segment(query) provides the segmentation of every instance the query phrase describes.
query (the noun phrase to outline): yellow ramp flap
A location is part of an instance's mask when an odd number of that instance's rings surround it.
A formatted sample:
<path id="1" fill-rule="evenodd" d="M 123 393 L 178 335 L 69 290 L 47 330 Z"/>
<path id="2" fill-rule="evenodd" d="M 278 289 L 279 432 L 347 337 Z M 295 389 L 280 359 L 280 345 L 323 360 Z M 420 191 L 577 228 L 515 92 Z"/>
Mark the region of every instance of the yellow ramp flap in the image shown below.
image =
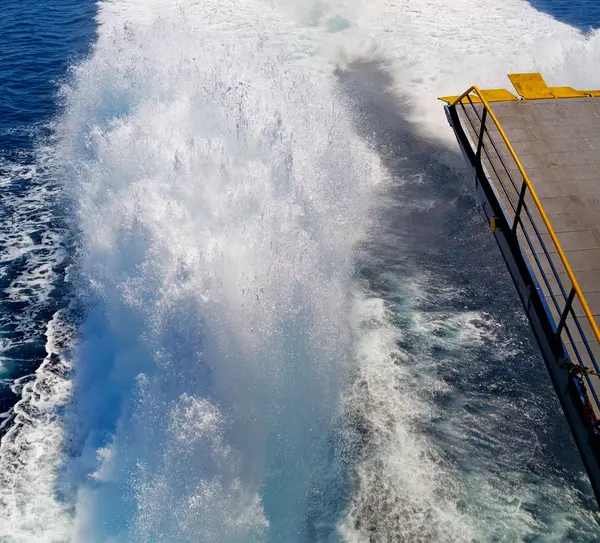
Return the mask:
<path id="1" fill-rule="evenodd" d="M 580 91 L 575 89 L 571 87 L 550 87 L 550 91 L 551 91 L 555 98 L 579 98 L 587 96 L 586 91 Z"/>
<path id="2" fill-rule="evenodd" d="M 521 97 L 530 100 L 541 99 L 551 99 L 555 97 L 551 90 L 547 85 L 540 73 L 524 73 L 522 74 L 507 74 L 510 80 Z"/>
<path id="3" fill-rule="evenodd" d="M 482 97 L 489 102 L 516 101 L 519 99 L 513 94 L 505 89 L 493 89 L 489 90 L 480 90 Z M 439 99 L 449 104 L 451 104 L 458 100 L 459 96 L 447 96 L 445 97 L 440 97 Z M 473 103 L 480 103 L 481 101 L 477 95 L 471 94 L 469 96 Z M 463 103 L 469 103 L 469 99 L 465 96 L 461 101 Z"/>
<path id="4" fill-rule="evenodd" d="M 543 78 L 540 73 L 522 73 L 518 74 L 507 74 L 510 80 L 518 93 L 523 99 L 528 100 L 571 98 L 600 97 L 600 90 L 578 90 L 568 86 L 549 87 Z M 462 96 L 461 103 L 466 104 L 470 102 L 477 103 L 481 102 L 480 95 L 488 102 L 494 102 L 515 101 L 519 99 L 506 89 L 479 90 L 476 86 L 471 88 L 461 96 L 448 96 L 440 97 L 439 99 L 451 105 L 455 104 Z"/>
<path id="5" fill-rule="evenodd" d="M 581 98 L 589 95 L 589 91 L 580 91 L 573 88 L 565 86 L 555 87 L 549 87 L 543 78 L 539 73 L 525 73 L 521 74 L 509 74 L 508 76 L 518 93 L 525 99 L 533 100 L 540 99 L 567 98 Z"/>

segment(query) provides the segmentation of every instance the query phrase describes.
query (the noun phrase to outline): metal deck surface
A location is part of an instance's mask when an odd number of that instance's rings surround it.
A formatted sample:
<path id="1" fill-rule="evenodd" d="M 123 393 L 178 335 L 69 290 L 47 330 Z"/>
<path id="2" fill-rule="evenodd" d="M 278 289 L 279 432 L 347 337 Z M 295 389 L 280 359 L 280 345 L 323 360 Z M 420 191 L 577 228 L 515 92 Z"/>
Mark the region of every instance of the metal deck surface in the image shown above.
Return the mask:
<path id="1" fill-rule="evenodd" d="M 577 98 L 509 101 L 493 103 L 491 107 L 514 148 L 536 191 L 582 290 L 597 323 L 600 316 L 600 97 Z M 518 190 L 511 188 L 507 191 L 509 174 L 500 162 L 490 155 L 482 157 L 484 168 L 495 173 L 489 177 L 500 201 L 507 209 L 510 204 L 509 198 L 519 200 Z M 473 109 L 460 111 L 461 123 L 473 142 L 477 142 L 483 106 L 478 103 Z M 556 323 L 561 319 L 551 300 L 551 293 L 560 296 L 558 282 L 550 280 L 549 289 L 539 271 L 533 267 L 541 291 Z M 525 200 L 532 216 L 532 221 L 539 230 L 549 252 L 556 252 L 544 223 L 530 194 L 526 194 Z M 490 123 L 489 132 L 511 174 L 516 178 L 520 176 L 509 152 L 495 126 Z M 573 306 L 587 337 L 594 337 L 590 326 L 585 317 L 581 305 L 576 299 Z M 588 382 L 600 398 L 600 378 L 592 377 Z M 590 342 L 596 360 L 600 360 L 600 347 L 597 342 Z M 526 243 L 519 243 L 530 260 L 533 255 Z M 541 265 L 550 276 L 550 264 L 544 261 Z M 561 279 L 568 281 L 565 270 L 558 269 Z M 504 188 L 495 180 L 498 176 L 503 180 Z M 574 361 L 573 348 L 566 346 Z M 588 367 L 589 356 L 584 356 L 584 361 Z M 595 414 L 600 415 L 598 407 L 594 406 Z M 570 316 L 566 322 L 568 327 L 572 320 Z M 580 344 L 582 353 L 586 348 Z"/>

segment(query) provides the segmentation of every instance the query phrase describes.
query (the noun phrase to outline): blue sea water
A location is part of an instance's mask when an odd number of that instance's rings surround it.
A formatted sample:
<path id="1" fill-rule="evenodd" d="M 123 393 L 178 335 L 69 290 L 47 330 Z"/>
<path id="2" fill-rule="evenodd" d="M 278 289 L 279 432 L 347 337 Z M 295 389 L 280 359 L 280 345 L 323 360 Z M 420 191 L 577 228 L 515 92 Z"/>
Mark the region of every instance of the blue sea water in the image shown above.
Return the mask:
<path id="1" fill-rule="evenodd" d="M 3 2 L 0 23 L 0 73 L 1 89 L 0 112 L 1 148 L 4 153 L 11 149 L 19 151 L 32 149 L 36 134 L 35 129 L 52 118 L 57 109 L 56 90 L 61 78 L 65 76 L 68 66 L 87 53 L 95 32 L 95 3 L 91 1 L 37 0 L 8 0 Z"/>
<path id="2" fill-rule="evenodd" d="M 444 154 L 435 144 L 417 138 L 376 107 L 371 85 L 379 76 L 363 67 L 356 77 L 348 70 L 346 91 L 356 106 L 365 139 L 372 139 L 387 167 L 396 175 L 423 176 L 429 180 L 398 193 L 395 201 L 412 204 L 394 208 L 393 218 L 382 223 L 382 232 L 364 251 L 372 256 L 359 274 L 371 290 L 385 299 L 392 311 L 394 325 L 407 332 L 398 341 L 404 353 L 431 361 L 455 393 L 436 391 L 429 400 L 448 416 L 413 422 L 447 456 L 441 462 L 458 466 L 466 488 L 494 484 L 503 500 L 512 485 L 534 489 L 514 515 L 535 520 L 528 535 L 533 540 L 550 540 L 556 516 L 565 514 L 568 526 L 564 540 L 592 541 L 584 525 L 577 520 L 578 508 L 593 509 L 578 475 L 579 465 L 575 450 L 552 447 L 555 440 L 568 440 L 565 422 L 550 415 L 544 404 L 553 401 L 550 387 L 535 400 L 530 399 L 531 386 L 543 375 L 543 368 L 532 369 L 537 352 L 530 336 L 521 333 L 524 322 L 505 317 L 499 342 L 509 350 L 518 343 L 518 355 L 500 360 L 485 350 L 490 344 L 477 338 L 465 351 L 448 347 L 466 329 L 491 330 L 496 326 L 477 314 L 484 304 L 492 315 L 519 311 L 517 302 L 502 300 L 502 290 L 512 288 L 507 277 L 481 290 L 493 272 L 494 262 L 482 267 L 478 259 L 469 260 L 467 242 L 493 252 L 490 239 L 480 232 L 471 197 L 460 188 L 460 172 L 453 160 L 432 162 L 429 157 Z M 0 204 L 4 225 L 0 225 L 0 414 L 14 406 L 24 386 L 45 357 L 46 327 L 53 314 L 67 303 L 68 288 L 64 281 L 71 249 L 64 240 L 73 235 L 62 215 L 64 199 L 46 148 L 53 145 L 53 121 L 61 110 L 60 83 L 70 78 L 69 69 L 88 53 L 95 36 L 96 3 L 85 0 L 4 0 L 0 24 Z M 398 497 L 387 497 L 384 482 L 364 476 L 373 489 L 353 502 L 356 517 L 371 531 L 381 531 L 383 540 L 403 532 L 411 534 L 407 518 L 389 522 L 390 513 L 398 504 Z M 112 514 L 118 528 L 138 534 L 138 540 L 179 540 L 161 535 L 160 526 L 131 527 L 118 507 L 125 502 L 131 515 L 138 505 L 113 488 L 90 499 L 104 502 L 95 520 L 99 534 Z M 531 0 L 532 6 L 584 31 L 600 26 L 600 8 L 595 1 Z M 469 302 L 443 297 L 407 302 L 405 278 L 413 276 L 414 267 L 443 279 L 444 286 L 464 291 Z M 227 429 L 191 451 L 183 447 L 174 460 L 171 449 L 159 450 L 141 470 L 152 470 L 166 479 L 169 465 L 191 453 L 210 456 L 216 465 L 233 453 L 220 451 L 223 457 L 215 458 Z M 141 355 L 123 338 L 103 332 L 110 325 L 98 316 L 90 325 L 103 330 L 98 342 L 88 342 L 89 358 L 97 362 L 95 378 L 113 380 L 115 367 L 102 368 L 102 359 L 113 357 L 110 342 L 121 341 L 132 360 Z M 270 459 L 276 467 L 263 503 L 272 518 L 278 508 L 292 509 L 278 494 L 284 484 L 276 479 L 297 444 L 293 429 L 268 439 L 279 445 L 286 441 L 285 454 Z M 217 425 L 220 417 L 209 402 L 198 404 L 182 395 L 173 411 L 189 417 L 187 430 L 195 424 Z M 171 307 L 166 332 L 175 333 L 180 344 L 206 350 L 206 337 L 189 339 L 183 332 L 186 319 L 202 317 Z M 567 514 L 560 509 L 561 496 L 535 491 L 546 478 L 583 491 L 570 499 Z M 478 509 L 476 493 L 447 489 L 457 504 L 456 516 Z M 298 530 L 316 540 L 332 534 L 324 512 L 311 511 L 316 528 Z M 158 420 L 159 405 L 140 412 L 145 416 L 156 416 L 147 432 L 159 442 L 164 431 L 175 441 L 176 436 Z M 501 447 L 479 423 L 487 414 L 503 435 L 512 435 L 513 443 Z M 109 415 L 85 439 L 101 448 L 103 432 L 114 432 L 116 423 Z M 442 528 L 423 528 L 436 515 L 429 510 L 418 530 L 431 540 L 451 540 Z M 425 324 L 435 341 L 412 328 L 408 312 L 438 316 Z M 355 417 L 361 440 L 367 441 L 372 429 L 366 413 L 357 407 Z M 134 493 L 140 501 L 158 490 L 139 474 Z M 456 370 L 465 354 L 481 362 L 476 373 L 464 374 Z M 528 405 L 531 422 L 545 427 L 536 433 L 520 426 L 521 405 Z M 146 394 L 157 387 L 150 374 L 147 382 L 139 382 L 141 400 L 152 403 Z M 503 517 L 492 539 L 506 540 L 511 519 Z M 506 476 L 516 458 L 525 463 L 527 475 Z M 454 201 L 453 209 L 436 225 L 440 201 Z M 230 488 L 211 487 L 211 495 L 238 492 L 234 474 L 226 473 L 233 479 Z M 116 394 L 101 398 L 93 407 L 104 406 L 110 411 L 118 400 Z M 477 315 L 458 326 L 451 319 L 459 312 Z M 183 258 L 173 277 L 178 280 L 190 273 Z M 292 515 L 272 521 L 273 529 L 289 535 L 282 526 Z M 277 421 L 287 412 L 277 407 L 264 410 Z M 454 221 L 467 215 L 468 219 L 461 238 Z M 173 528 L 174 524 L 154 510 L 155 522 Z M 169 387 L 185 390 L 185 384 L 170 374 Z M 317 492 L 326 495 L 337 483 L 326 480 Z M 451 418 L 456 412 L 469 414 L 458 427 Z M 207 368 L 204 378 L 218 381 L 215 368 Z M 297 430 L 323 421 L 307 417 Z M 480 512 L 494 524 L 493 507 Z M 409 372 L 405 379 L 414 385 L 421 376 Z M 212 511 L 231 505 L 223 496 Z M 224 540 L 245 540 L 233 530 Z M 176 485 L 186 487 L 185 475 L 177 474 Z M 412 159 L 390 150 L 390 141 Z M 242 397 L 247 381 L 239 381 L 237 393 Z M 8 416 L 0 433 L 6 432 L 14 419 Z M 371 473 L 382 467 L 375 453 Z M 304 320 L 300 318 L 289 325 L 303 330 Z M 256 431 L 256 413 L 247 416 L 248 421 Z M 424 447 L 421 460 L 424 466 L 431 451 Z M 402 258 L 395 256 L 399 245 L 405 246 Z M 464 442 L 478 443 L 476 454 Z M 240 491 L 239 502 L 253 500 Z M 480 474 L 482 464 L 490 467 L 490 473 Z M 286 392 L 301 397 L 306 389 Z M 186 360 L 190 353 L 180 351 L 172 350 Z M 317 384 L 320 374 L 303 383 Z M 128 465 L 136 463 L 133 447 Z M 358 87 L 364 91 L 358 99 L 354 92 Z M 502 516 L 504 502 L 495 505 Z M 166 367 L 173 363 L 166 358 L 160 362 Z M 83 451 L 83 444 L 74 444 L 74 450 Z M 122 250 L 139 247 L 124 243 Z M 291 339 L 288 347 L 301 350 Z M 374 75 L 366 84 L 363 74 Z M 190 520 L 177 516 L 180 525 Z M 181 496 L 168 493 L 173 502 Z M 178 300 L 185 309 L 186 297 Z M 263 383 L 250 381 L 256 389 Z M 111 104 L 117 111 L 123 104 Z M 307 327 L 305 335 L 316 333 Z M 232 349 L 233 357 L 243 355 Z M 523 361 L 531 361 L 524 371 Z M 464 261 L 455 262 L 458 253 Z M 403 511 L 411 511 L 412 502 Z"/>
<path id="3" fill-rule="evenodd" d="M 581 29 L 583 31 L 588 31 L 600 27 L 600 3 L 595 0 L 530 0 L 531 5 L 541 11 L 548 13 L 557 19 Z"/>
<path id="4" fill-rule="evenodd" d="M 2 189 L 0 239 L 0 412 L 5 413 L 20 396 L 21 382 L 12 390 L 14 380 L 33 374 L 45 356 L 45 332 L 48 321 L 64 301 L 62 283 L 65 256 L 61 246 L 64 229 L 57 207 L 56 181 L 46 177 L 46 165 L 37 155 L 36 146 L 43 146 L 51 133 L 50 125 L 59 108 L 58 90 L 61 81 L 67 74 L 68 67 L 88 53 L 95 31 L 95 3 L 87 0 L 5 0 L 0 21 L 0 181 Z"/>

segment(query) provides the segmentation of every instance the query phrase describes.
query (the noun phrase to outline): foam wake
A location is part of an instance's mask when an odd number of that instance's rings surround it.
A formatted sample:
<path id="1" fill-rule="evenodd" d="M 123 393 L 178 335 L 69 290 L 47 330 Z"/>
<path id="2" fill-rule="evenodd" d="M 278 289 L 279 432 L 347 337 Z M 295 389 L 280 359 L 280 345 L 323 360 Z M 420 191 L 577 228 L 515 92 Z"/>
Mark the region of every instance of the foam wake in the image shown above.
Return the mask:
<path id="1" fill-rule="evenodd" d="M 0 536 L 7 541 L 67 541 L 71 535 L 69 523 L 65 521 L 71 514 L 71 505 L 61 499 L 57 481 L 57 468 L 63 459 L 63 423 L 60 413 L 70 398 L 71 384 L 68 378 L 71 366 L 70 355 L 75 332 L 67 311 L 58 311 L 48 325 L 46 347 L 47 355 L 35 374 L 35 378 L 16 383 L 22 387 L 22 398 L 13 408 L 11 426 L 3 438 L 0 450 L 0 504 L 3 514 L 0 524 Z"/>
<path id="2" fill-rule="evenodd" d="M 131 19 L 120 12 L 121 23 L 103 26 L 92 58 L 78 68 L 61 131 L 61 151 L 81 233 L 77 288 L 89 298 L 78 351 L 66 476 L 75 494 L 75 539 L 89 541 L 119 540 L 200 541 L 307 540 L 323 509 L 334 509 L 343 496 L 330 490 L 329 480 L 343 481 L 342 466 L 336 463 L 335 425 L 352 355 L 352 337 L 348 319 L 352 295 L 353 247 L 362 238 L 369 201 L 369 184 L 378 177 L 377 161 L 354 134 L 341 98 L 297 70 L 292 61 L 264 40 L 216 29 L 207 17 L 177 11 L 160 16 L 159 8 L 150 18 Z M 254 37 L 265 29 L 254 19 Z"/>

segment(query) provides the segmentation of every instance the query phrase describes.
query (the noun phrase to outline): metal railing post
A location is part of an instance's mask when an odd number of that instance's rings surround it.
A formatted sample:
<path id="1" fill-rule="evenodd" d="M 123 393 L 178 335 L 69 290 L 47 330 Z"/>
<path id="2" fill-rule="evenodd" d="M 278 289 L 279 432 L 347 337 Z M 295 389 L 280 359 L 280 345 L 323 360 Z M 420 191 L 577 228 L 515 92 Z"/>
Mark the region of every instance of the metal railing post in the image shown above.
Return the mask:
<path id="1" fill-rule="evenodd" d="M 524 203 L 524 199 L 527 189 L 527 185 L 524 180 L 522 186 L 520 193 L 518 204 L 515 212 L 515 216 L 511 230 L 515 235 L 518 224 L 520 217 L 521 211 Z"/>
<path id="2" fill-rule="evenodd" d="M 557 328 L 556 334 L 559 338 L 561 334 L 566 322 L 566 320 L 571 309 L 576 294 L 576 290 L 573 286 L 569 295 L 567 301 Z"/>
<path id="3" fill-rule="evenodd" d="M 476 157 L 479 162 L 481 162 L 481 153 L 483 145 L 483 138 L 485 131 L 485 127 L 487 116 L 487 112 L 488 114 L 487 108 L 484 107 L 483 113 L 481 121 L 481 127 L 479 135 L 478 145 L 477 150 Z"/>

